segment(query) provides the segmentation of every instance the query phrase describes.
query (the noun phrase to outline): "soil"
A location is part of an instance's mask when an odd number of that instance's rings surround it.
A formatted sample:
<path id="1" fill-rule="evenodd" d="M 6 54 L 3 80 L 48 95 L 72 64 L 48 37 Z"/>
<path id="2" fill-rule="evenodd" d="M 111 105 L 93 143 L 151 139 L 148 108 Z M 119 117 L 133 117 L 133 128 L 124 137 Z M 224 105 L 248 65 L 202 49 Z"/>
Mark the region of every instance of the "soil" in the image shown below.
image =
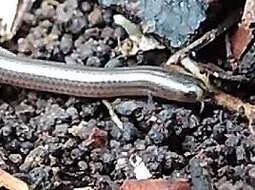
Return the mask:
<path id="1" fill-rule="evenodd" d="M 125 179 L 136 179 L 134 168 L 128 160 L 134 154 L 140 156 L 153 178 L 165 178 L 182 177 L 188 179 L 194 190 L 229 189 L 255 189 L 255 138 L 249 130 L 247 121 L 241 112 L 232 112 L 210 102 L 206 102 L 203 111 L 200 104 L 180 103 L 154 98 L 142 97 L 107 99 L 123 124 L 122 131 L 113 121 L 101 99 L 81 98 L 22 89 L 10 86 L 2 85 L 0 100 L 0 168 L 23 180 L 30 185 L 31 190 L 66 190 L 89 186 L 95 190 L 118 189 Z M 40 1 L 36 2 L 24 18 L 24 23 L 13 41 L 3 45 L 20 55 L 25 55 L 34 58 L 66 62 L 68 64 L 79 64 L 97 67 L 109 67 L 133 65 L 137 62 L 136 58 L 123 62 L 118 59 L 114 49 L 118 46 L 118 39 L 124 39 L 128 36 L 122 28 L 113 24 L 113 17 L 114 11 L 109 8 L 103 8 L 93 1 L 62 0 L 57 6 Z"/>

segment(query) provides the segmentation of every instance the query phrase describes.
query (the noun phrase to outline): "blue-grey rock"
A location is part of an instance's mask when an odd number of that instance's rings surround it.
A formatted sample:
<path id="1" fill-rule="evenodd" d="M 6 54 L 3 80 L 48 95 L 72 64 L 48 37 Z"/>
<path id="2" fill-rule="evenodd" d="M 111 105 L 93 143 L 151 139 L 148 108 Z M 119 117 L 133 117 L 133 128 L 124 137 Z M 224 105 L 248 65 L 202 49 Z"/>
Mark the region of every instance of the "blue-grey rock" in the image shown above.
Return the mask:
<path id="1" fill-rule="evenodd" d="M 175 48 L 179 48 L 189 43 L 191 36 L 194 36 L 199 28 L 202 22 L 206 20 L 207 17 L 206 12 L 210 5 L 203 0 L 99 0 L 101 4 L 105 6 L 116 5 L 124 7 L 126 9 L 134 9 L 130 12 L 135 12 L 137 17 L 138 15 L 144 24 L 149 27 L 148 33 L 153 33 L 168 40 L 169 42 L 169 46 Z M 128 13 L 131 11 L 127 11 Z"/>

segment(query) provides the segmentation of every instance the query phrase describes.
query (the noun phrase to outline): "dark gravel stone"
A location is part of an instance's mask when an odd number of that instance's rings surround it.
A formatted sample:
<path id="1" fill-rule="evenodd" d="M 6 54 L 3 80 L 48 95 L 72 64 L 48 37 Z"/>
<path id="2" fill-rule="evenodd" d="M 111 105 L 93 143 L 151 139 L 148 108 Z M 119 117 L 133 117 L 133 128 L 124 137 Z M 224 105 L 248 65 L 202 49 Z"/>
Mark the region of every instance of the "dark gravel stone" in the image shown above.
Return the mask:
<path id="1" fill-rule="evenodd" d="M 98 38 L 100 35 L 101 30 L 99 28 L 95 27 L 91 28 L 90 28 L 85 31 L 84 36 L 85 34 L 85 39 Z"/>
<path id="2" fill-rule="evenodd" d="M 140 0 L 99 0 L 99 3 L 108 7 L 110 7 L 112 5 L 116 6 L 115 5 L 119 6 L 124 7 L 125 10 L 132 15 L 141 15 L 141 9 L 140 4 L 141 4 Z"/>
<path id="3" fill-rule="evenodd" d="M 85 103 L 81 105 L 81 109 L 80 116 L 83 118 L 87 117 L 91 117 L 95 116 L 95 115 L 97 112 L 99 108 L 100 104 L 97 102 L 89 104 Z"/>
<path id="4" fill-rule="evenodd" d="M 137 102 L 135 101 L 129 100 L 131 101 L 123 101 L 118 104 L 114 105 L 114 110 L 115 108 L 116 112 L 122 115 L 127 116 L 131 115 L 134 111 L 142 107 L 140 106 L 142 105 L 137 104 Z"/>
<path id="5" fill-rule="evenodd" d="M 159 175 L 163 170 L 163 164 L 165 161 L 165 157 L 166 149 L 162 148 L 163 147 L 152 146 L 148 146 L 146 150 L 141 155 L 146 166 L 152 175 Z"/>
<path id="6" fill-rule="evenodd" d="M 165 171 L 169 172 L 174 168 L 172 167 L 176 167 L 175 164 L 174 160 L 176 159 L 172 157 L 174 156 L 173 155 L 172 152 L 168 151 L 169 152 L 166 152 L 165 158 L 164 169 Z"/>
<path id="7" fill-rule="evenodd" d="M 85 16 L 80 12 L 76 11 L 76 15 L 74 15 L 68 23 L 66 29 L 69 33 L 70 32 L 74 34 L 77 34 L 83 31 L 83 29 L 88 27 L 88 20 L 86 16 Z"/>
<path id="8" fill-rule="evenodd" d="M 253 167 L 249 169 L 248 174 L 250 179 L 249 180 L 252 186 L 255 186 L 255 168 L 253 165 Z"/>
<path id="9" fill-rule="evenodd" d="M 225 125 L 222 124 L 222 123 L 218 123 L 220 124 L 215 125 L 213 129 L 213 138 L 219 142 L 223 142 L 225 139 L 225 133 L 226 129 Z"/>
<path id="10" fill-rule="evenodd" d="M 108 152 L 107 152 L 103 154 L 102 157 L 102 161 L 107 164 L 112 164 L 113 163 L 115 159 L 114 155 Z"/>
<path id="11" fill-rule="evenodd" d="M 222 190 L 226 190 L 239 189 L 252 190 L 255 188 L 251 186 L 242 181 L 236 181 L 235 184 L 232 183 L 228 181 L 227 182 L 224 180 L 222 180 L 218 186 L 217 184 L 217 189 Z"/>
<path id="12" fill-rule="evenodd" d="M 9 107 L 9 104 L 5 103 L 2 103 L 1 101 L 0 109 L 0 113 L 3 114 L 8 111 Z"/>
<path id="13" fill-rule="evenodd" d="M 35 168 L 29 172 L 29 174 L 32 186 L 31 184 L 31 188 L 33 189 L 40 188 L 47 188 L 47 190 L 50 186 L 49 182 L 50 183 L 47 169 L 42 167 L 37 167 Z"/>
<path id="14" fill-rule="evenodd" d="M 83 155 L 83 152 L 81 151 L 77 148 L 72 150 L 71 151 L 70 156 L 72 160 L 80 160 L 82 155 Z"/>
<path id="15" fill-rule="evenodd" d="M 20 148 L 20 152 L 24 154 L 28 154 L 30 150 L 34 147 L 33 143 L 32 143 L 28 141 L 24 141 L 26 142 L 19 143 L 18 142 L 19 146 L 17 149 L 19 150 Z"/>
<path id="16" fill-rule="evenodd" d="M 166 163 L 169 157 L 169 159 L 171 158 L 172 165 L 175 169 L 182 168 L 184 165 L 185 163 L 186 165 L 184 157 L 175 152 L 164 150 L 167 148 L 165 147 L 161 149 L 163 150 L 161 151 L 165 151 L 166 152 L 165 154 L 165 158 L 164 158 L 166 161 Z"/>
<path id="17" fill-rule="evenodd" d="M 123 130 L 122 137 L 125 142 L 130 142 L 134 140 L 137 136 L 138 135 L 138 131 L 132 123 L 128 122 L 129 123 L 123 123 L 123 128 L 124 126 Z"/>
<path id="18" fill-rule="evenodd" d="M 102 155 L 103 169 L 104 167 L 103 172 L 104 174 L 108 174 L 109 175 L 113 170 L 114 169 L 113 164 L 115 160 L 116 159 L 114 155 L 108 152 L 107 152 Z"/>
<path id="19" fill-rule="evenodd" d="M 90 161 L 89 166 L 91 170 L 91 174 L 102 173 L 103 169 L 103 164 L 100 162 L 91 162 Z"/>
<path id="20" fill-rule="evenodd" d="M 57 20 L 60 22 L 67 23 L 72 17 L 74 13 L 76 8 L 78 7 L 78 3 L 77 0 L 66 0 L 66 1 L 58 6 L 56 10 L 57 16 Z"/>
<path id="21" fill-rule="evenodd" d="M 120 150 L 121 143 L 118 141 L 113 139 L 110 141 L 110 145 L 111 149 L 116 150 Z"/>
<path id="22" fill-rule="evenodd" d="M 161 144 L 167 139 L 168 135 L 168 130 L 162 126 L 156 125 L 157 124 L 153 125 L 149 132 L 148 131 L 148 136 L 153 143 L 156 144 Z"/>
<path id="23" fill-rule="evenodd" d="M 84 13 L 88 13 L 88 12 L 92 11 L 93 7 L 92 7 L 91 3 L 90 3 L 86 1 L 85 1 L 81 3 L 81 8 Z"/>
<path id="24" fill-rule="evenodd" d="M 66 110 L 66 112 L 70 117 L 72 120 L 73 121 L 78 119 L 79 118 L 79 114 L 78 111 L 75 107 L 71 107 L 69 106 Z"/>
<path id="25" fill-rule="evenodd" d="M 93 49 L 94 51 L 96 56 L 100 58 L 108 58 L 110 54 L 111 50 L 111 47 L 104 43 L 101 42 L 97 43 L 94 47 L 93 45 Z"/>
<path id="26" fill-rule="evenodd" d="M 128 37 L 128 35 L 125 30 L 121 27 L 116 27 L 115 29 L 114 36 L 116 39 L 120 38 L 118 39 L 123 40 Z"/>
<path id="27" fill-rule="evenodd" d="M 176 110 L 175 117 L 176 122 L 174 126 L 174 131 L 177 136 L 183 135 L 181 134 L 184 132 L 186 131 L 184 130 L 189 130 L 189 129 L 197 127 L 199 119 L 195 117 L 195 119 L 191 113 L 191 110 L 183 109 L 184 108 L 180 108 Z"/>
<path id="28" fill-rule="evenodd" d="M 101 37 L 105 39 L 106 40 L 108 40 L 114 38 L 114 32 L 115 32 L 113 28 L 109 27 L 105 27 L 102 31 L 101 33 Z"/>
<path id="29" fill-rule="evenodd" d="M 253 43 L 253 44 L 246 54 L 244 56 L 241 61 L 238 65 L 238 71 L 240 74 L 244 74 L 247 77 L 251 78 L 255 78 L 255 60 L 254 62 L 255 58 L 255 43 Z"/>
<path id="30" fill-rule="evenodd" d="M 135 142 L 136 149 L 139 150 L 145 150 L 146 148 L 145 140 L 143 140 L 137 139 Z"/>
<path id="31" fill-rule="evenodd" d="M 20 138 L 18 139 L 24 141 L 27 140 L 31 140 L 33 137 L 34 129 L 33 129 L 27 125 L 23 124 L 21 124 L 17 126 L 16 129 L 16 135 Z"/>
<path id="32" fill-rule="evenodd" d="M 11 140 L 8 144 L 6 144 L 7 149 L 12 150 L 10 151 L 20 150 L 21 147 L 23 143 L 20 143 L 20 141 L 16 139 Z"/>
<path id="33" fill-rule="evenodd" d="M 113 127 L 110 133 L 113 139 L 116 140 L 120 140 L 122 136 L 122 130 L 121 129 L 117 127 Z"/>
<path id="34" fill-rule="evenodd" d="M 237 146 L 240 141 L 240 137 L 232 135 L 230 137 L 229 135 L 225 143 L 227 145 L 225 146 L 232 147 L 233 148 Z"/>
<path id="35" fill-rule="evenodd" d="M 241 145 L 242 146 L 237 146 L 236 149 L 237 162 L 239 163 L 243 163 L 241 162 L 245 161 L 246 157 L 246 152 L 243 146 Z"/>
<path id="36" fill-rule="evenodd" d="M 24 163 L 20 166 L 20 170 L 22 171 L 26 171 L 31 170 L 29 169 L 37 166 L 41 164 L 45 161 L 46 158 L 47 160 L 48 153 L 46 148 L 41 146 L 39 146 L 37 147 L 29 152 L 29 153 L 26 157 Z"/>
<path id="37" fill-rule="evenodd" d="M 67 135 L 68 131 L 68 129 L 69 125 L 67 124 L 59 124 L 55 126 L 55 131 L 54 129 L 53 134 L 57 136 L 58 137 L 65 137 Z"/>
<path id="38" fill-rule="evenodd" d="M 0 150 L 0 165 L 1 169 L 6 170 L 10 167 L 6 164 L 7 159 L 6 158 L 6 154 L 4 149 L 2 147 Z"/>
<path id="39" fill-rule="evenodd" d="M 196 138 L 192 136 L 188 136 L 188 134 L 185 138 L 185 139 L 182 144 L 182 149 L 185 151 L 191 152 L 195 151 L 195 150 L 197 146 Z"/>
<path id="40" fill-rule="evenodd" d="M 23 102 L 24 103 L 18 104 L 20 105 L 15 106 L 15 111 L 19 116 L 24 118 L 25 117 L 30 117 L 34 115 L 35 109 L 33 106 L 29 105 L 28 105 Z"/>
<path id="41" fill-rule="evenodd" d="M 106 24 L 111 24 L 113 21 L 113 14 L 111 10 L 110 9 L 106 9 L 105 11 L 104 9 L 103 17 L 105 25 Z"/>
<path id="42" fill-rule="evenodd" d="M 0 132 L 1 136 L 6 137 L 10 136 L 11 135 L 13 131 L 12 127 L 8 126 L 3 126 L 2 128 L 1 126 Z"/>
<path id="43" fill-rule="evenodd" d="M 172 107 L 168 108 L 169 107 L 166 108 L 161 111 L 160 111 L 159 115 L 161 120 L 163 121 L 161 122 L 165 122 L 173 118 L 175 113 L 175 108 L 170 108 Z"/>
<path id="44" fill-rule="evenodd" d="M 38 117 L 37 123 L 38 127 L 38 130 L 45 131 L 52 130 L 52 127 L 57 123 L 63 123 L 69 120 L 70 120 L 70 118 L 69 114 L 66 113 L 65 110 L 60 107 L 56 104 L 53 104 L 46 108 L 45 112 L 43 116 Z"/>
<path id="45" fill-rule="evenodd" d="M 82 45 L 77 48 L 77 50 L 79 53 L 81 59 L 84 60 L 92 56 L 94 52 L 93 52 L 92 48 L 94 47 L 89 43 L 85 43 L 87 44 Z"/>
<path id="46" fill-rule="evenodd" d="M 190 172 L 192 180 L 193 188 L 197 190 L 212 190 L 213 188 L 210 183 L 209 176 L 209 174 L 207 170 L 206 172 L 206 168 L 202 168 L 201 165 L 201 161 L 199 159 L 195 158 L 194 158 L 189 161 L 190 168 Z"/>

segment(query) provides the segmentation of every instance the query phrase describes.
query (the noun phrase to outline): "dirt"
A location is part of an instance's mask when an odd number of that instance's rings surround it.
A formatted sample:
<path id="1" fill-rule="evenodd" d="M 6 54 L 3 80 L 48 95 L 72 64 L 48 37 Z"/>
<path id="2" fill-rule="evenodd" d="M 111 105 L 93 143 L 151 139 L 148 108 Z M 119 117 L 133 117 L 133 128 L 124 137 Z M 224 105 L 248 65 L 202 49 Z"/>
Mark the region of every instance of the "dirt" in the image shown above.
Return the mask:
<path id="1" fill-rule="evenodd" d="M 188 179 L 194 190 L 227 189 L 255 189 L 255 138 L 249 130 L 247 121 L 241 112 L 232 112 L 207 101 L 201 112 L 201 104 L 178 103 L 155 98 L 151 101 L 149 97 L 142 97 L 108 99 L 117 115 L 123 124 L 123 130 L 114 123 L 101 99 L 77 98 L 49 93 L 37 92 L 3 85 L 1 89 L 0 106 L 0 168 L 23 180 L 30 185 L 31 190 L 65 190 L 89 186 L 95 190 L 102 189 L 118 189 L 125 179 L 135 179 L 134 167 L 130 164 L 129 159 L 133 154 L 139 155 L 147 168 L 154 178 L 165 178 L 182 177 Z M 103 8 L 93 1 L 87 1 L 68 0 L 62 2 L 57 6 L 37 1 L 31 10 L 26 14 L 24 23 L 13 41 L 4 45 L 20 55 L 25 55 L 34 58 L 60 61 L 64 61 L 68 64 L 79 64 L 97 67 L 110 67 L 132 65 L 136 62 L 136 58 L 124 62 L 116 58 L 116 54 L 114 50 L 118 44 L 117 40 L 126 38 L 127 34 L 121 27 L 114 25 L 112 17 L 115 12 L 109 8 Z"/>

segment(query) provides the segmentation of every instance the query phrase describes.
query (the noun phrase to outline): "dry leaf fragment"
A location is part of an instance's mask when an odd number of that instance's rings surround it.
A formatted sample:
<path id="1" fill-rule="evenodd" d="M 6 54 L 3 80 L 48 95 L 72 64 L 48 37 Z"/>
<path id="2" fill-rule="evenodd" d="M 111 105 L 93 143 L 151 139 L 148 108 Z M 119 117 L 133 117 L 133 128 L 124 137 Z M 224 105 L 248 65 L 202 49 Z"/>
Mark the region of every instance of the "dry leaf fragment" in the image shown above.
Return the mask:
<path id="1" fill-rule="evenodd" d="M 136 178 L 136 179 L 141 180 L 148 179 L 152 177 L 152 175 L 149 171 L 142 159 L 142 158 L 135 154 L 131 155 L 129 160 L 130 164 L 134 167 L 134 171 Z"/>
<path id="2" fill-rule="evenodd" d="M 0 185 L 4 186 L 6 189 L 11 190 L 29 190 L 29 188 L 27 184 L 19 179 L 11 175 L 3 170 L 0 169 Z"/>
<path id="3" fill-rule="evenodd" d="M 119 25 L 125 29 L 129 36 L 129 39 L 125 40 L 122 44 L 120 44 L 119 50 L 124 56 L 128 56 L 135 55 L 140 51 L 147 51 L 155 49 L 165 49 L 165 46 L 161 45 L 153 36 L 148 36 L 143 34 L 142 28 L 134 23 L 133 23 L 122 15 L 118 14 L 117 14 L 113 16 L 115 24 Z"/>
<path id="4" fill-rule="evenodd" d="M 190 184 L 188 183 L 186 179 L 182 178 L 177 178 L 175 179 L 170 180 L 160 179 L 140 180 L 125 180 L 121 187 L 120 186 L 120 190 L 191 190 Z"/>
<path id="5" fill-rule="evenodd" d="M 255 23 L 255 1 L 253 0 L 246 0 L 246 2 L 243 15 L 240 23 L 237 30 L 236 31 L 232 36 L 231 38 L 232 50 L 233 55 L 238 61 L 242 57 L 247 48 L 254 38 L 254 37 L 253 33 L 255 28 L 251 26 Z"/>

